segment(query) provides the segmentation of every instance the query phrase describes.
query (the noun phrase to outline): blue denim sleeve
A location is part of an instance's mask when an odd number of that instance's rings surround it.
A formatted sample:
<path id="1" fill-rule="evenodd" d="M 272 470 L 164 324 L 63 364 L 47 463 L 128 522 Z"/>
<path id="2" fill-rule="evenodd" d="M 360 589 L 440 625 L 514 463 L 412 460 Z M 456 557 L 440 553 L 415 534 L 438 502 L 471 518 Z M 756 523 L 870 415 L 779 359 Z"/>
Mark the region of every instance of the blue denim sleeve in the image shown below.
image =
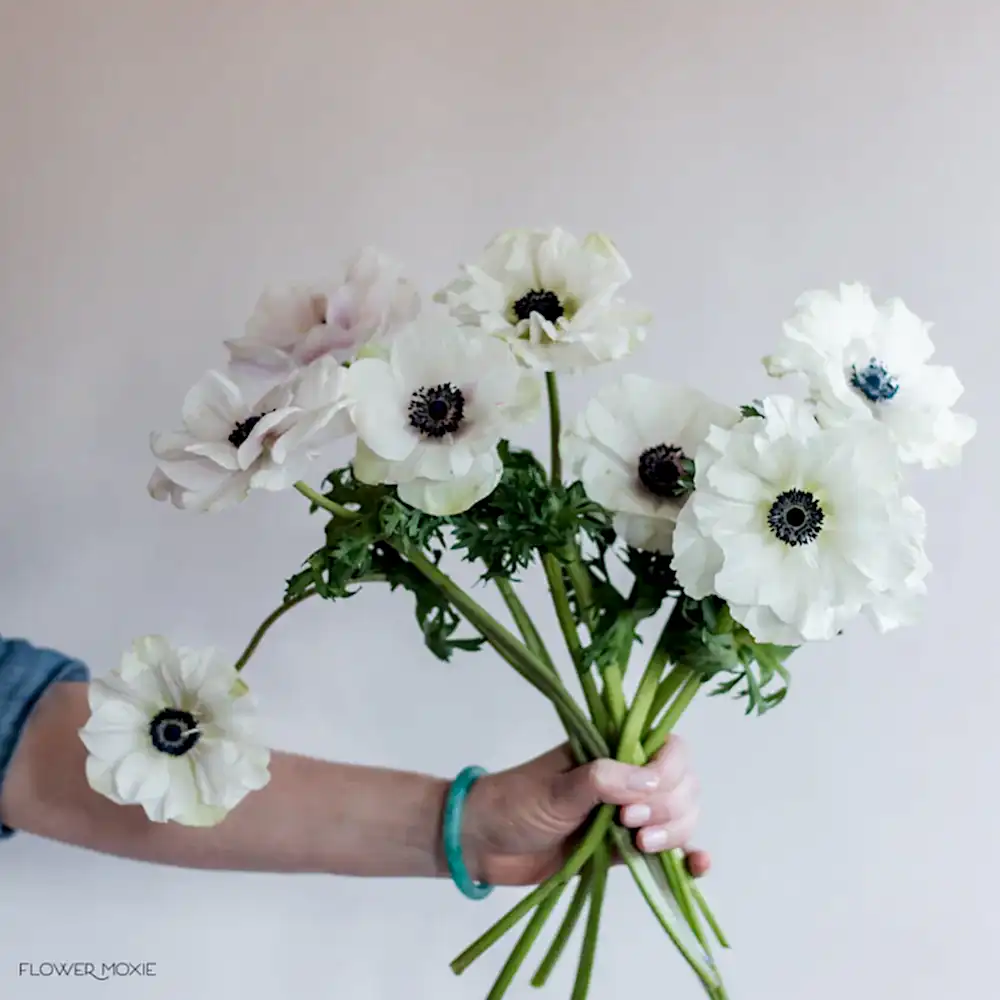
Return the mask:
<path id="1" fill-rule="evenodd" d="M 6 639 L 0 636 L 0 788 L 26 724 L 33 710 L 51 684 L 61 681 L 85 681 L 89 679 L 89 669 L 82 663 L 53 650 L 36 647 L 22 639 Z M 15 831 L 0 823 L 0 840 L 10 837 Z"/>

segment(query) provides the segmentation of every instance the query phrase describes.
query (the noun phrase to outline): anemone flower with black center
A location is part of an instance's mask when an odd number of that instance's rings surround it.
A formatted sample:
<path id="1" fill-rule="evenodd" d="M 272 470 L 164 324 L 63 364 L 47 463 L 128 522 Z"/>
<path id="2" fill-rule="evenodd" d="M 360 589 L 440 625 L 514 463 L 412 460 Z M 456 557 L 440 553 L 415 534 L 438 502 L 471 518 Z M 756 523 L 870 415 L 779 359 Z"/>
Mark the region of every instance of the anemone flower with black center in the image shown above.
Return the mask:
<path id="1" fill-rule="evenodd" d="M 628 356 L 644 338 L 650 318 L 646 311 L 627 304 L 618 293 L 631 277 L 626 263 L 608 238 L 594 233 L 582 241 L 560 228 L 549 231 L 521 229 L 502 233 L 487 246 L 479 263 L 463 267 L 461 275 L 434 297 L 446 305 L 459 322 L 507 340 L 520 361 L 528 367 L 552 371 L 575 371 Z"/>
<path id="2" fill-rule="evenodd" d="M 501 474 L 495 447 L 514 425 L 537 412 L 540 397 L 532 390 L 536 381 L 519 367 L 509 350 L 500 340 L 461 330 L 444 311 L 426 315 L 395 337 L 385 357 L 365 357 L 351 365 L 345 383 L 349 410 L 359 439 L 354 464 L 354 473 L 362 482 L 394 484 L 404 501 L 427 512 L 442 515 L 460 512 L 493 490 Z"/>
<path id="3" fill-rule="evenodd" d="M 120 805 L 140 804 L 150 820 L 196 826 L 215 825 L 250 792 L 264 787 L 269 779 L 269 752 L 257 739 L 254 703 L 233 665 L 213 650 L 177 649 L 160 636 L 147 636 L 136 641 L 116 669 L 89 684 L 90 717 L 79 733 L 89 753 L 85 766 L 91 788 Z"/>
<path id="4" fill-rule="evenodd" d="M 874 421 L 821 428 L 810 405 L 779 396 L 763 400 L 759 415 L 746 418 L 729 430 L 714 427 L 695 456 L 695 490 L 677 519 L 673 566 L 680 585 L 690 598 L 700 599 L 713 594 L 727 601 L 734 617 L 759 641 L 791 645 L 832 638 L 863 610 L 885 631 L 912 618 L 913 600 L 921 595 L 930 565 L 923 550 L 923 513 L 917 502 L 901 493 L 901 464 L 887 430 Z"/>
<path id="5" fill-rule="evenodd" d="M 570 474 L 581 481 L 589 497 L 615 513 L 615 530 L 626 543 L 638 549 L 669 553 L 674 524 L 688 494 L 692 467 L 691 460 L 712 426 L 731 427 L 740 417 L 736 411 L 718 404 L 697 391 L 629 374 L 603 388 L 589 403 L 563 437 L 563 451 Z"/>
<path id="6" fill-rule="evenodd" d="M 155 500 L 171 500 L 176 507 L 214 512 L 242 501 L 252 489 L 279 490 L 289 487 L 306 472 L 310 462 L 333 440 L 350 432 L 351 427 L 342 390 L 345 370 L 331 357 L 325 355 L 255 401 L 248 400 L 240 387 L 221 372 L 208 372 L 188 393 L 182 409 L 183 431 L 152 434 L 151 447 L 158 464 L 147 488 Z"/>
<path id="7" fill-rule="evenodd" d="M 884 425 L 897 447 L 902 461 L 933 468 L 958 464 L 965 444 L 975 435 L 976 421 L 951 409 L 964 392 L 954 368 L 929 363 L 935 349 L 929 335 L 929 324 L 919 319 L 897 298 L 877 306 L 868 289 L 859 284 L 844 284 L 836 292 L 814 291 L 799 297 L 794 314 L 785 324 L 778 349 L 763 362 L 773 376 L 800 375 L 807 381 L 809 398 L 816 404 L 817 417 L 824 426 L 833 426 L 851 420 L 874 420 Z"/>

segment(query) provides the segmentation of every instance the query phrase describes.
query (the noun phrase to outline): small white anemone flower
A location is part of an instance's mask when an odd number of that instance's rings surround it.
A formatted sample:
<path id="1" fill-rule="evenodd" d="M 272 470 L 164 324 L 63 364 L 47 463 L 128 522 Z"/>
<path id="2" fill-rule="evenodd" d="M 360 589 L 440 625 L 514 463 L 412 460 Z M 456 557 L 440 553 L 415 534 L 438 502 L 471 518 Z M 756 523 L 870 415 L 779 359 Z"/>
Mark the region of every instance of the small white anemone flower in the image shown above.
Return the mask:
<path id="1" fill-rule="evenodd" d="M 521 229 L 501 233 L 487 246 L 479 263 L 462 267 L 459 277 L 435 295 L 461 323 L 506 340 L 522 364 L 539 370 L 572 372 L 629 356 L 644 338 L 651 318 L 646 310 L 628 305 L 618 292 L 632 276 L 622 256 L 607 237 L 595 232 L 581 241 L 563 229 L 549 231 Z"/>
<path id="2" fill-rule="evenodd" d="M 254 701 L 232 664 L 212 649 L 175 648 L 160 635 L 139 638 L 123 656 L 120 667 L 89 683 L 90 718 L 79 733 L 87 749 L 86 774 L 91 788 L 120 805 L 141 805 L 150 820 L 196 826 L 214 826 L 250 792 L 263 788 L 269 781 L 269 750 L 258 741 Z"/>
<path id="3" fill-rule="evenodd" d="M 362 482 L 394 484 L 404 502 L 433 514 L 458 513 L 489 494 L 497 484 L 501 470 L 495 448 L 511 429 L 537 411 L 540 400 L 535 379 L 520 368 L 507 347 L 499 340 L 462 330 L 443 312 L 435 316 L 426 315 L 394 339 L 385 356 L 361 358 L 348 370 L 345 393 L 359 441 L 353 471 Z"/>
<path id="4" fill-rule="evenodd" d="M 183 431 L 155 433 L 151 437 L 151 449 L 158 463 L 147 487 L 154 500 L 170 500 L 177 508 L 216 511 L 241 503 L 252 489 L 283 490 L 305 475 L 309 465 L 326 445 L 352 431 L 343 390 L 346 370 L 326 355 L 269 391 L 253 404 L 247 400 L 239 385 L 217 371 L 207 373 L 188 393 L 182 409 Z"/>
<path id="5" fill-rule="evenodd" d="M 614 529 L 626 543 L 636 548 L 669 554 L 675 522 L 689 494 L 690 463 L 713 426 L 729 428 L 739 420 L 739 412 L 716 403 L 698 391 L 628 373 L 599 391 L 563 436 L 563 452 L 569 472 L 582 483 L 589 497 L 614 513 Z"/>
<path id="6" fill-rule="evenodd" d="M 929 364 L 935 348 L 929 334 L 930 325 L 917 317 L 897 298 L 876 306 L 866 286 L 842 283 L 837 292 L 813 291 L 800 296 L 793 315 L 784 325 L 782 338 L 775 352 L 763 361 L 771 376 L 801 375 L 806 379 L 810 401 L 815 403 L 818 420 L 826 427 L 852 420 L 874 419 L 885 426 L 899 450 L 901 460 L 931 469 L 959 463 L 963 447 L 976 433 L 976 420 L 952 410 L 964 390 L 953 367 Z"/>
<path id="7" fill-rule="evenodd" d="M 297 284 L 281 290 L 267 290 L 260 296 L 242 337 L 226 341 L 232 367 L 235 372 L 286 375 L 327 355 L 342 363 L 352 361 L 366 345 L 383 341 L 419 315 L 420 299 L 416 287 L 402 275 L 397 264 L 374 248 L 364 248 L 348 263 L 343 278 L 329 283 Z"/>

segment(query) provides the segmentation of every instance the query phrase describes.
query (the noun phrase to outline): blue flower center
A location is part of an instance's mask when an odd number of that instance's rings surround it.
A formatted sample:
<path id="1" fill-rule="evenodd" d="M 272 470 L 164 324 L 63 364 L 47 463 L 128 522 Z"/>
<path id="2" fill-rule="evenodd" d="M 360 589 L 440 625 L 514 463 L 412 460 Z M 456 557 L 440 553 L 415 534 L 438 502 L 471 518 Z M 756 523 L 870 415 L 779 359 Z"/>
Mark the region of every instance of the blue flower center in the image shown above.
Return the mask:
<path id="1" fill-rule="evenodd" d="M 899 389 L 899 383 L 876 358 L 871 358 L 867 366 L 860 369 L 854 364 L 851 368 L 850 383 L 860 394 L 873 403 L 884 402 L 893 399 Z"/>

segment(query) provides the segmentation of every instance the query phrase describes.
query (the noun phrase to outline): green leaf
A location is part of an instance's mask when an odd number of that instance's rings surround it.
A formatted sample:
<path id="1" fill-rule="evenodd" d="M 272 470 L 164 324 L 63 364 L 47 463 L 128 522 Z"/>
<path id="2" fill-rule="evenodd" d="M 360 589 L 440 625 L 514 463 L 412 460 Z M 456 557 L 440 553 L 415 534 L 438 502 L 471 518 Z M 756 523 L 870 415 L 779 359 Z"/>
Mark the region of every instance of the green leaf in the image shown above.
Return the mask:
<path id="1" fill-rule="evenodd" d="M 415 615 L 426 645 L 434 655 L 448 661 L 456 650 L 468 651 L 480 648 L 484 641 L 481 637 L 462 638 L 455 636 L 463 621 L 458 612 L 429 581 L 400 556 L 394 547 L 417 547 L 439 559 L 444 546 L 444 532 L 449 520 L 431 516 L 404 505 L 390 488 L 358 483 L 350 467 L 332 471 L 325 481 L 327 497 L 355 511 L 359 515 L 350 521 L 334 517 L 328 519 L 324 527 L 325 544 L 307 558 L 302 569 L 286 581 L 286 600 L 296 597 L 312 586 L 320 597 L 332 600 L 349 598 L 357 593 L 362 583 L 371 579 L 384 580 L 393 589 L 405 589 L 415 597 Z"/>
<path id="2" fill-rule="evenodd" d="M 485 567 L 482 578 L 513 577 L 532 564 L 540 552 L 551 552 L 564 559 L 570 556 L 569 543 L 575 539 L 590 539 L 606 546 L 611 541 L 610 514 L 587 497 L 581 484 L 550 483 L 544 468 L 530 451 L 511 448 L 507 442 L 501 442 L 499 450 L 505 467 L 499 484 L 492 493 L 469 510 L 448 520 L 454 532 L 453 548 L 463 550 L 465 561 L 481 563 Z"/>

